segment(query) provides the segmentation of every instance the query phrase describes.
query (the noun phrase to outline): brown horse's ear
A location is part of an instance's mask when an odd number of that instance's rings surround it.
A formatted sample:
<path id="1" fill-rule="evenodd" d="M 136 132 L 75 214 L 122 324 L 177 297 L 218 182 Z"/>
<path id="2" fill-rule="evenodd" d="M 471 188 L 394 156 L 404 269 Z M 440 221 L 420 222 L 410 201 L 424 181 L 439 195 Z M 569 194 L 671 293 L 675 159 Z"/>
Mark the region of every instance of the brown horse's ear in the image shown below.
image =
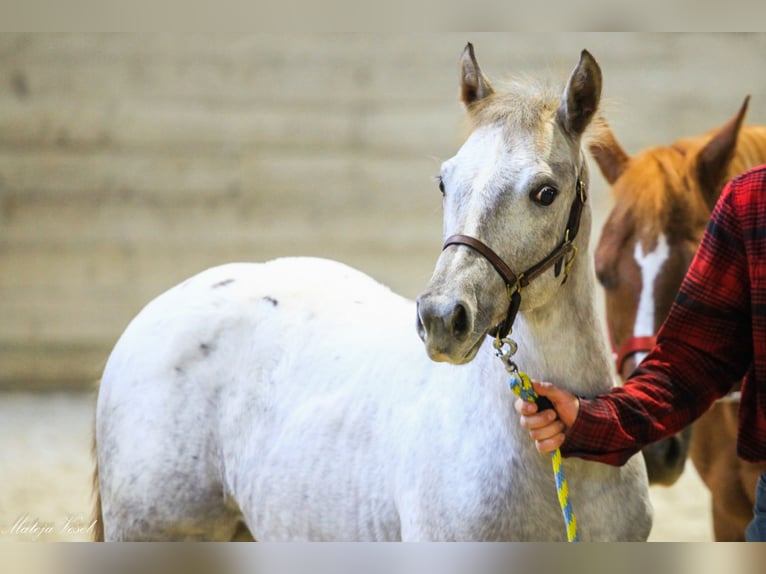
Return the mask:
<path id="1" fill-rule="evenodd" d="M 562 96 L 560 105 L 557 114 L 557 119 L 564 130 L 571 135 L 579 136 L 583 133 L 597 111 L 600 100 L 602 85 L 602 77 L 600 68 L 594 57 L 586 50 L 582 50 L 578 64 L 572 72 Z"/>
<path id="2" fill-rule="evenodd" d="M 748 95 L 745 99 L 738 113 L 713 135 L 712 139 L 701 149 L 696 158 L 696 167 L 698 182 L 702 195 L 708 206 L 712 210 L 719 197 L 727 178 L 729 164 L 734 155 L 738 136 L 748 108 L 750 96 Z"/>
<path id="3" fill-rule="evenodd" d="M 492 94 L 494 91 L 488 80 L 483 74 L 474 55 L 473 45 L 469 42 L 466 46 L 461 56 L 460 64 L 461 70 L 460 78 L 461 82 L 461 100 L 467 108 L 472 104 Z"/>
<path id="4" fill-rule="evenodd" d="M 630 160 L 629 156 L 620 145 L 604 119 L 599 122 L 599 133 L 596 140 L 589 145 L 589 149 L 600 169 L 604 177 L 609 184 L 613 185 L 625 170 Z"/>

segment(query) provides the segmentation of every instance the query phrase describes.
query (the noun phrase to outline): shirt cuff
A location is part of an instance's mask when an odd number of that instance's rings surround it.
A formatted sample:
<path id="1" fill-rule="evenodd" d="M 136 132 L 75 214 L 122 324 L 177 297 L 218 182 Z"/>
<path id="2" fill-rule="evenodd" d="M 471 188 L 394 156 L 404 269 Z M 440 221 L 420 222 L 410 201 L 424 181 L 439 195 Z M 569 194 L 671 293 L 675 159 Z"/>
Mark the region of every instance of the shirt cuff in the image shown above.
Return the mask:
<path id="1" fill-rule="evenodd" d="M 596 399 L 588 399 L 580 398 L 580 406 L 577 417 L 571 427 L 566 433 L 566 438 L 561 447 L 562 456 L 569 457 L 575 456 L 587 460 L 599 462 L 617 466 L 624 464 L 638 449 L 633 441 L 629 444 L 622 444 L 619 439 L 620 434 L 616 414 L 612 409 L 608 401 Z"/>

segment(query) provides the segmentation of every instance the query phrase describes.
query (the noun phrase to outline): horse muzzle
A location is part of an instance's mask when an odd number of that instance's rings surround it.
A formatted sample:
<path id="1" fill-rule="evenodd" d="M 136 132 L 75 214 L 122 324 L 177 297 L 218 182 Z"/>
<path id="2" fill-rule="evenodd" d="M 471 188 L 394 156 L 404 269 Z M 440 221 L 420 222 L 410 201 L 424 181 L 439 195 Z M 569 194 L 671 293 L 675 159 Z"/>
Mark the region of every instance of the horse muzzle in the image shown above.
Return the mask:
<path id="1" fill-rule="evenodd" d="M 474 333 L 475 319 L 475 306 L 465 299 L 446 295 L 438 295 L 431 292 L 426 292 L 417 298 L 417 307 L 416 328 L 430 358 L 435 361 L 463 364 L 468 362 L 474 358 L 485 337 Z"/>

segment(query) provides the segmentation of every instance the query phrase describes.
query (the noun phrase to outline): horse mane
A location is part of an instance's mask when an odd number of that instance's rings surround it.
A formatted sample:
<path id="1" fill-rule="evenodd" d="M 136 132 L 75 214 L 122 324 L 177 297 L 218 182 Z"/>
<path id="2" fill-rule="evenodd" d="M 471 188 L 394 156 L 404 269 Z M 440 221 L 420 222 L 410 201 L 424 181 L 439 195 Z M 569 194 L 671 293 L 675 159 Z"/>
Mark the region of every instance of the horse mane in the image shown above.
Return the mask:
<path id="1" fill-rule="evenodd" d="M 641 228 L 649 230 L 654 233 L 667 228 L 674 213 L 680 205 L 687 205 L 696 201 L 703 205 L 702 197 L 697 191 L 696 182 L 689 176 L 688 149 L 682 146 L 652 147 L 633 159 L 641 167 L 632 169 L 624 174 L 631 178 L 629 183 L 615 190 L 613 196 L 615 201 L 624 205 L 625 209 L 630 211 L 636 224 Z"/>
<path id="2" fill-rule="evenodd" d="M 630 166 L 621 174 L 621 185 L 611 187 L 615 209 L 610 217 L 622 220 L 623 226 L 632 230 L 640 229 L 645 237 L 654 237 L 661 232 L 672 228 L 677 233 L 691 237 L 695 229 L 706 220 L 709 214 L 697 180 L 695 159 L 698 152 L 710 138 L 712 134 L 679 139 L 671 144 L 648 148 L 630 158 Z M 599 122 L 605 128 L 605 122 Z M 606 128 L 601 132 L 606 135 Z"/>
<path id="3" fill-rule="evenodd" d="M 744 171 L 749 168 L 762 163 L 766 162 L 766 126 L 743 126 L 739 135 L 735 154 L 730 164 L 728 176 L 732 177 Z"/>
<path id="4" fill-rule="evenodd" d="M 710 140 L 718 130 L 712 130 L 701 135 L 678 139 L 671 144 L 648 148 L 630 158 L 630 166 L 621 175 L 621 185 L 611 187 L 616 208 L 610 216 L 621 220 L 624 225 L 633 225 L 647 236 L 654 236 L 661 231 L 672 228 L 675 232 L 691 234 L 709 218 L 709 209 L 702 196 L 696 174 L 696 158 L 698 153 Z M 743 126 L 740 131 L 735 152 L 729 164 L 726 177 L 727 181 L 747 168 L 766 161 L 766 126 Z M 608 136 L 609 132 L 604 119 L 599 119 L 595 138 Z"/>

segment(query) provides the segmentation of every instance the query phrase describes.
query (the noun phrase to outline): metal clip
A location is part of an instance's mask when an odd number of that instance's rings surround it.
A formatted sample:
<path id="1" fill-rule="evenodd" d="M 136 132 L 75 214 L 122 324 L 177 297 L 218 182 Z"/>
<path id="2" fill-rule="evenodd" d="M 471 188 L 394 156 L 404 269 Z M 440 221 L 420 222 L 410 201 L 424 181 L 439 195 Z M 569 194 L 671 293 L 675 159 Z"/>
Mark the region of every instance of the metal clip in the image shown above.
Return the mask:
<path id="1" fill-rule="evenodd" d="M 509 337 L 503 338 L 501 339 L 498 334 L 493 343 L 496 355 L 502 361 L 506 371 L 510 374 L 518 373 L 518 367 L 512 359 L 518 349 L 517 343 Z"/>
<path id="2" fill-rule="evenodd" d="M 501 339 L 499 335 L 495 337 L 493 345 L 498 357 L 503 358 L 512 356 L 518 351 L 518 344 L 512 339 L 509 337 L 503 338 Z"/>

